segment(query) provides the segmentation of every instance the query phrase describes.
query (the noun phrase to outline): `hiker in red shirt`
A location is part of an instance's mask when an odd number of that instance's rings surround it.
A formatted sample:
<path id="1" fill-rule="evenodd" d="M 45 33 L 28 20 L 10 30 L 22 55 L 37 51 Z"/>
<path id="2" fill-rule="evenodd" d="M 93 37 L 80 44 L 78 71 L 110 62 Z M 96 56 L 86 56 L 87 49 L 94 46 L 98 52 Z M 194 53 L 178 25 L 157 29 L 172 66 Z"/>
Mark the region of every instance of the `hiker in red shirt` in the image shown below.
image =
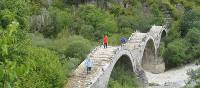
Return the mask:
<path id="1" fill-rule="evenodd" d="M 107 48 L 108 44 L 108 36 L 106 35 L 104 35 L 104 40 L 103 38 L 104 44 L 104 48 Z"/>

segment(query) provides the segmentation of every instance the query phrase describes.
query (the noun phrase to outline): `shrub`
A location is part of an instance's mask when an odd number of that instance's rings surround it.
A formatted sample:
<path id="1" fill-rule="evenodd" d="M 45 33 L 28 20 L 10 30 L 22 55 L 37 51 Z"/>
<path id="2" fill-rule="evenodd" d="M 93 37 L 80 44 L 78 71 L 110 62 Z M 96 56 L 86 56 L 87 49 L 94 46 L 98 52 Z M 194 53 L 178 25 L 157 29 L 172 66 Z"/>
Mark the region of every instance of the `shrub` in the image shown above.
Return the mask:
<path id="1" fill-rule="evenodd" d="M 181 37 L 185 37 L 189 29 L 193 28 L 194 27 L 200 28 L 199 26 L 200 22 L 199 19 L 200 21 L 200 16 L 199 18 L 200 15 L 198 14 L 196 14 L 198 13 L 193 10 L 188 10 L 186 11 L 185 11 L 184 15 L 181 19 L 180 24 L 180 29 L 179 29 L 181 33 Z"/>
<path id="2" fill-rule="evenodd" d="M 166 65 L 168 68 L 171 67 L 179 66 L 187 62 L 188 61 L 187 58 L 186 53 L 185 53 L 188 47 L 186 45 L 185 41 L 180 39 L 177 39 L 173 41 L 168 44 L 166 49 L 164 53 L 164 56 Z"/>
<path id="3" fill-rule="evenodd" d="M 93 40 L 94 40 L 98 39 L 94 37 L 91 38 L 91 36 L 95 36 L 94 32 L 95 34 L 95 30 L 93 26 L 91 25 L 82 25 L 79 33 L 85 37 L 85 38 Z"/>
<path id="4" fill-rule="evenodd" d="M 9 15 L 13 15 L 16 21 L 19 22 L 19 26 L 21 30 L 28 29 L 28 24 L 29 24 L 28 20 L 28 16 L 29 16 L 31 12 L 30 11 L 30 5 L 28 1 L 22 0 L 14 1 L 16 0 L 1 0 L 0 5 L 0 9 L 1 7 L 0 11 L 1 16 L 3 14 L 7 14 L 8 15 L 6 10 L 10 10 L 8 11 L 12 13 L 10 14 L 9 12 Z M 6 11 L 6 13 L 3 12 L 2 14 L 1 12 L 2 11 Z"/>
<path id="5" fill-rule="evenodd" d="M 186 88 L 199 88 L 200 86 L 200 68 L 196 69 L 198 70 L 191 70 L 186 73 L 190 76 L 190 79 L 187 83 L 185 87 Z"/>
<path id="6" fill-rule="evenodd" d="M 59 63 L 59 58 L 55 53 L 50 51 L 46 49 L 41 48 L 31 47 L 32 48 L 28 48 L 27 53 L 28 51 L 28 56 L 24 58 L 26 59 L 24 63 L 25 63 L 24 66 L 28 66 L 26 71 L 27 72 L 22 75 L 19 75 L 15 83 L 15 87 L 20 88 L 24 88 L 28 87 L 35 88 L 40 87 L 57 88 L 61 87 L 64 81 L 65 77 L 64 69 L 63 68 L 60 62 Z M 19 68 L 15 70 L 17 71 L 21 69 Z"/>
<path id="7" fill-rule="evenodd" d="M 78 36 L 75 36 L 71 37 L 68 41 L 68 45 L 64 53 L 66 56 L 67 57 L 80 58 L 78 59 L 84 60 L 87 54 L 89 53 L 92 46 L 92 45 L 89 40 L 82 38 L 84 37 Z"/>
<path id="8" fill-rule="evenodd" d="M 67 29 L 68 29 L 69 26 L 72 22 L 72 15 L 71 15 L 69 10 L 68 9 L 64 9 L 62 10 L 55 7 L 51 7 L 47 10 L 41 10 L 41 14 L 37 15 L 33 15 L 31 18 L 30 22 L 31 22 L 30 26 L 31 28 L 31 32 L 38 32 L 38 31 L 44 35 L 44 37 L 53 38 L 57 37 L 57 34 L 61 32 L 62 30 Z"/>
<path id="9" fill-rule="evenodd" d="M 189 47 L 189 48 L 187 52 L 190 57 L 190 59 L 197 59 L 198 60 L 200 56 L 200 30 L 196 28 L 191 28 L 193 29 L 189 29 L 189 31 L 186 36 L 186 40 L 187 40 L 189 44 L 188 43 Z"/>
<path id="10" fill-rule="evenodd" d="M 189 31 L 186 36 L 187 41 L 193 45 L 197 45 L 200 44 L 200 30 L 196 28 L 191 28 L 193 29 L 189 29 Z"/>
<path id="11" fill-rule="evenodd" d="M 70 24 L 72 21 L 72 17 L 68 10 L 67 9 L 61 10 L 57 8 L 50 8 L 49 10 L 49 14 L 51 18 L 50 17 L 51 21 L 50 20 L 51 24 L 49 25 L 47 25 L 47 28 L 43 28 L 45 29 L 42 31 L 41 31 L 45 36 L 46 37 L 56 37 L 58 33 L 62 31 L 62 30 L 67 28 Z M 49 28 L 48 26 L 50 26 Z"/>
<path id="12" fill-rule="evenodd" d="M 177 21 L 173 22 L 171 27 L 170 28 L 168 35 L 166 38 L 166 44 L 167 44 L 178 38 L 180 38 L 180 34 L 179 30 L 180 26 L 180 21 Z"/>
<path id="13" fill-rule="evenodd" d="M 73 72 L 72 70 L 76 69 L 81 62 L 82 61 L 78 58 L 72 58 L 69 57 L 61 59 L 61 61 L 65 70 L 64 70 L 66 74 L 65 73 L 66 77 L 66 79 L 67 81 L 69 77 L 70 79 L 70 77 Z"/>
<path id="14" fill-rule="evenodd" d="M 122 5 L 116 4 L 112 4 L 110 8 L 109 9 L 110 13 L 116 15 L 114 16 L 118 16 L 122 14 L 124 10 L 121 6 Z"/>
<path id="15" fill-rule="evenodd" d="M 102 37 L 102 35 L 106 32 L 113 33 L 117 31 L 117 24 L 115 20 L 114 21 L 114 16 L 109 14 L 109 13 L 100 9 L 95 6 L 91 5 L 82 5 L 81 7 L 80 5 L 79 11 L 79 15 L 81 20 L 83 20 L 85 25 L 91 25 L 90 26 L 90 29 L 93 28 L 94 28 L 95 31 L 93 31 L 94 36 L 91 37 L 96 37 L 97 39 Z M 81 31 L 85 31 L 86 32 L 89 30 L 85 29 L 87 30 L 83 30 L 83 27 Z M 88 27 L 89 27 L 89 26 L 86 26 Z M 90 32 L 90 30 L 88 31 Z"/>
<path id="16" fill-rule="evenodd" d="M 120 29 L 125 28 L 134 28 L 135 24 L 134 26 L 135 20 L 133 16 L 126 16 L 122 15 L 118 17 L 117 18 L 118 25 Z"/>

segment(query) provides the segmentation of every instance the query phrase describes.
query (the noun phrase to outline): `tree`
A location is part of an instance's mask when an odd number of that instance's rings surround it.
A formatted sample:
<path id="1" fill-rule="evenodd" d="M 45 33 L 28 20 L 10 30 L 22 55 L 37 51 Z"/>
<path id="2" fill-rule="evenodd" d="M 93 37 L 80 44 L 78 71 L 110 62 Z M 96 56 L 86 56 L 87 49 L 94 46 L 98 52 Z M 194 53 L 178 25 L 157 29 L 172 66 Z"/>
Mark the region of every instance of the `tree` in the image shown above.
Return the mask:
<path id="1" fill-rule="evenodd" d="M 80 19 L 78 20 L 84 21 L 82 22 L 86 25 L 88 25 L 92 26 L 91 28 L 93 27 L 95 31 L 93 31 L 94 36 L 92 37 L 96 37 L 96 41 L 97 40 L 102 37 L 103 34 L 106 33 L 112 33 L 110 34 L 117 32 L 117 24 L 115 20 L 114 21 L 114 16 L 109 14 L 108 12 L 103 11 L 95 6 L 93 5 L 82 5 L 81 7 L 80 5 L 79 12 Z M 82 32 L 83 31 L 88 32 L 85 30 L 81 29 Z M 82 26 L 83 25 L 79 25 L 77 26 Z M 80 31 L 80 30 L 79 28 L 78 32 Z M 78 27 L 80 28 L 82 27 Z"/>
<path id="2" fill-rule="evenodd" d="M 175 40 L 172 42 L 171 42 L 168 44 L 166 49 L 164 53 L 164 59 L 166 63 L 166 65 L 168 68 L 182 65 L 182 64 L 187 62 L 187 57 L 185 51 L 186 53 L 187 47 L 184 40 L 180 39 L 177 39 Z"/>
<path id="3" fill-rule="evenodd" d="M 88 42 L 88 40 L 83 38 L 83 37 L 78 36 L 74 36 L 72 37 L 68 40 L 69 42 L 69 44 L 67 48 L 66 48 L 64 53 L 66 57 L 77 58 L 79 58 L 81 61 L 85 59 L 86 55 L 90 52 L 90 49 L 92 45 L 91 44 L 89 40 Z"/>
<path id="4" fill-rule="evenodd" d="M 183 17 L 181 18 L 180 25 L 180 29 L 179 29 L 181 33 L 181 37 L 185 37 L 189 29 L 193 28 L 194 27 L 199 27 L 200 21 L 200 17 L 199 19 L 200 14 L 198 14 L 195 12 L 193 11 L 195 10 L 188 9 L 190 10 L 186 10 Z"/>
<path id="5" fill-rule="evenodd" d="M 193 29 L 189 29 L 189 31 L 186 36 L 186 40 L 187 40 L 189 44 L 188 55 L 189 55 L 191 59 L 197 59 L 198 60 L 200 56 L 200 30 L 196 28 L 191 28 Z"/>

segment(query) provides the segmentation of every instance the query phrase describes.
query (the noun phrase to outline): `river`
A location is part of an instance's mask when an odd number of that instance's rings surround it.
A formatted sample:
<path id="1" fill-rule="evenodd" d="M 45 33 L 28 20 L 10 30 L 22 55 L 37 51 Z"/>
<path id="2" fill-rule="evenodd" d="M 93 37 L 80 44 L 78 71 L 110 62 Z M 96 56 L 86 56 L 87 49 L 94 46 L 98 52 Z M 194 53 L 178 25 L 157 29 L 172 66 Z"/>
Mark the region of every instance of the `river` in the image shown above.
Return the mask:
<path id="1" fill-rule="evenodd" d="M 149 72 L 145 72 L 148 79 L 148 81 L 150 84 L 154 84 L 154 86 L 150 86 L 149 88 L 181 88 L 185 86 L 189 79 L 189 75 L 187 75 L 187 71 L 192 69 L 195 70 L 200 67 L 200 65 L 196 66 L 198 65 L 193 64 L 189 64 L 178 68 L 174 68 L 166 71 L 166 72 L 158 74 L 153 74 Z"/>

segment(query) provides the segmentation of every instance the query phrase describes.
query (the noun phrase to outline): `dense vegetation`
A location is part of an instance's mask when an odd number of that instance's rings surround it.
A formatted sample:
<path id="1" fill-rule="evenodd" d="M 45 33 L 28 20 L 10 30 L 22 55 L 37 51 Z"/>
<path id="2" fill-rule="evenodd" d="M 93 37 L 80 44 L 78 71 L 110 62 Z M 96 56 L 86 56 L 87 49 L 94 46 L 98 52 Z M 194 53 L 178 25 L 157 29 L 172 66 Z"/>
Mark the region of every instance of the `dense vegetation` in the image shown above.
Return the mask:
<path id="1" fill-rule="evenodd" d="M 179 16 L 177 16 L 172 24 L 171 29 L 168 36 L 165 40 L 165 46 L 164 44 L 165 49 L 163 49 L 163 56 L 167 65 L 165 65 L 169 68 L 177 66 L 180 66 L 184 64 L 192 62 L 196 60 L 199 60 L 200 55 L 199 51 L 200 49 L 199 44 L 200 46 L 200 26 L 199 28 L 200 20 L 199 5 L 198 1 L 195 2 L 181 1 L 182 0 L 174 2 L 173 1 L 172 5 L 178 3 L 182 3 L 182 5 L 176 6 L 180 8 Z M 185 10 L 180 10 L 183 9 Z M 173 13 L 173 10 L 172 11 Z"/>
<path id="2" fill-rule="evenodd" d="M 98 1 L 94 4 L 88 4 L 87 0 L 16 0 L 0 0 L 0 75 L 0 88 L 10 88 L 14 87 L 19 88 L 29 87 L 34 88 L 38 87 L 49 88 L 53 88 L 62 87 L 65 82 L 69 78 L 72 71 L 86 56 L 90 51 L 94 47 L 101 42 L 103 35 L 106 34 L 109 36 L 109 45 L 120 45 L 119 38 L 122 37 L 129 37 L 131 33 L 137 30 L 142 32 L 146 32 L 150 29 L 151 25 L 161 25 L 165 24 L 165 18 L 167 17 L 165 11 L 169 11 L 170 17 L 173 21 L 169 27 L 171 29 L 167 37 L 162 40 L 161 51 L 161 55 L 165 60 L 167 68 L 170 68 L 182 65 L 191 62 L 200 60 L 200 0 L 122 0 L 123 5 L 114 0 L 102 0 Z M 138 84 L 133 80 L 134 76 L 132 75 L 127 75 L 129 72 L 123 74 L 113 73 L 120 75 L 121 79 L 115 79 L 116 77 L 112 75 L 110 87 L 113 88 L 126 86 L 132 88 Z M 126 83 L 121 83 L 122 79 L 128 82 L 127 80 L 132 81 L 137 84 Z M 117 72 L 119 70 L 123 71 L 123 66 L 120 68 L 116 67 Z"/>

